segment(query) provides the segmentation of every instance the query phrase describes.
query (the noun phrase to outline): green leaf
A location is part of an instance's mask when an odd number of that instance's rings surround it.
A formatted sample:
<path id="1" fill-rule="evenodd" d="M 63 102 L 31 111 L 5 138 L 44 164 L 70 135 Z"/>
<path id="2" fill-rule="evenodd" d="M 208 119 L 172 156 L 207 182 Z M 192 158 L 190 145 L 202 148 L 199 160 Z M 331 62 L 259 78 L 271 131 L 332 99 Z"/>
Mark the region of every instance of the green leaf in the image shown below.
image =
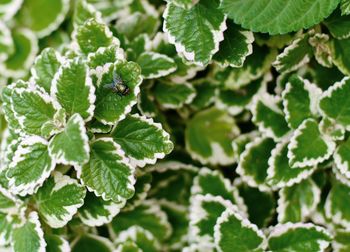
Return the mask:
<path id="1" fill-rule="evenodd" d="M 85 21 L 91 18 L 95 18 L 97 20 L 102 21 L 101 13 L 97 11 L 93 5 L 87 2 L 89 2 L 90 1 L 82 0 L 77 0 L 74 7 L 73 21 L 73 25 L 76 27 L 78 27 L 84 24 Z"/>
<path id="2" fill-rule="evenodd" d="M 311 216 L 316 209 L 318 203 L 320 202 L 321 192 L 317 185 L 310 179 L 301 182 L 290 187 L 285 187 L 279 191 L 279 197 L 277 210 L 279 223 L 294 222 L 303 222 L 307 220 L 307 218 Z"/>
<path id="3" fill-rule="evenodd" d="M 32 78 L 35 84 L 43 88 L 48 93 L 50 93 L 51 85 L 53 79 L 61 64 L 63 63 L 64 59 L 58 52 L 51 48 L 45 48 L 41 53 L 35 60 L 34 65 L 31 70 Z"/>
<path id="4" fill-rule="evenodd" d="M 16 252 L 39 251 L 45 251 L 46 243 L 44 239 L 44 235 L 39 221 L 38 214 L 35 212 L 31 212 L 26 220 L 19 226 L 15 227 L 13 231 L 12 243 L 12 247 Z"/>
<path id="5" fill-rule="evenodd" d="M 190 8 L 194 6 L 194 5 L 198 3 L 198 0 L 166 0 L 167 2 L 172 3 L 180 7 L 189 9 Z"/>
<path id="6" fill-rule="evenodd" d="M 58 101 L 69 117 L 76 113 L 80 114 L 82 118 L 86 121 L 91 120 L 95 108 L 94 103 L 96 98 L 94 92 L 95 94 L 95 89 L 93 85 L 90 77 L 89 68 L 81 60 L 77 59 L 78 60 L 67 61 L 60 67 L 58 72 L 55 76 L 52 82 L 51 91 L 51 95 L 54 99 Z"/>
<path id="7" fill-rule="evenodd" d="M 316 167 L 306 167 L 297 169 L 293 168 L 289 165 L 288 152 L 288 141 L 285 141 L 278 143 L 271 153 L 271 156 L 268 161 L 269 167 L 267 171 L 267 182 L 273 189 L 277 189 L 291 186 L 298 183 L 303 180 L 310 176 L 314 172 Z"/>
<path id="8" fill-rule="evenodd" d="M 158 81 L 155 86 L 153 92 L 155 98 L 159 103 L 163 107 L 167 109 L 177 109 L 182 107 L 186 104 L 191 104 L 196 95 L 196 92 L 192 85 L 186 82 L 181 84 L 175 84 L 162 81 Z"/>
<path id="9" fill-rule="evenodd" d="M 252 112 L 253 116 L 252 121 L 259 127 L 259 131 L 265 135 L 274 139 L 277 141 L 283 138 L 290 130 L 287 123 L 283 112 L 281 106 L 281 101 L 279 97 L 271 95 L 265 92 L 263 95 L 257 96 L 253 102 L 252 108 Z"/>
<path id="10" fill-rule="evenodd" d="M 275 62 L 273 62 L 273 66 L 275 67 L 278 72 L 283 73 L 293 72 L 309 62 L 313 52 L 310 43 L 309 45 L 309 40 L 310 36 L 308 34 L 304 34 L 299 38 L 296 39 L 287 47 L 284 50 L 277 58 Z"/>
<path id="11" fill-rule="evenodd" d="M 12 38 L 10 29 L 8 28 L 4 22 L 0 21 L 0 57 L 1 61 L 6 60 L 11 53 L 13 53 L 14 49 L 14 42 Z"/>
<path id="12" fill-rule="evenodd" d="M 221 109 L 226 110 L 232 115 L 237 115 L 244 111 L 245 109 L 249 108 L 252 102 L 255 97 L 260 95 L 266 91 L 266 82 L 262 77 L 261 79 L 255 80 L 243 87 L 236 90 L 224 89 L 219 89 L 216 101 L 216 106 Z"/>
<path id="13" fill-rule="evenodd" d="M 147 164 L 154 164 L 157 159 L 161 159 L 171 152 L 173 148 L 173 144 L 170 140 L 169 134 L 164 130 L 162 128 L 161 124 L 154 123 L 152 119 L 147 119 L 146 117 L 136 114 L 125 117 L 125 119 L 119 122 L 112 132 L 111 135 L 114 141 L 120 145 L 125 153 L 130 159 L 131 164 L 135 166 L 143 167 Z"/>
<path id="14" fill-rule="evenodd" d="M 156 240 L 152 233 L 139 226 L 133 226 L 128 229 L 122 232 L 118 235 L 117 243 L 124 244 L 130 242 L 134 242 L 141 251 L 154 252 L 160 251 L 161 249 L 160 245 L 157 239 Z"/>
<path id="15" fill-rule="evenodd" d="M 122 243 L 117 246 L 117 251 L 120 252 L 139 252 L 141 251 L 139 247 L 135 244 L 136 243 L 131 241 L 127 241 L 123 243 Z"/>
<path id="16" fill-rule="evenodd" d="M 87 55 L 87 54 L 96 52 L 100 47 L 107 47 L 111 45 L 115 45 L 119 46 L 119 40 L 114 37 L 112 33 L 109 29 L 107 25 L 96 19 L 94 18 L 88 20 L 82 25 L 77 28 L 76 34 L 74 34 L 74 39 L 76 44 L 75 46 L 80 49 L 80 51 Z"/>
<path id="17" fill-rule="evenodd" d="M 37 39 L 34 34 L 30 30 L 21 28 L 12 32 L 12 37 L 14 44 L 14 50 L 5 61 L 0 61 L 0 70 L 3 76 L 8 77 L 20 78 L 25 76 L 34 61 L 36 55 L 38 51 Z"/>
<path id="18" fill-rule="evenodd" d="M 318 23 L 331 14 L 338 4 L 340 0 L 317 0 L 313 1 L 295 0 L 286 2 L 285 0 L 263 0 L 259 1 L 251 0 L 222 0 L 221 3 L 220 8 L 229 18 L 233 19 L 235 23 L 242 25 L 243 28 L 258 32 L 269 33 L 273 35 L 278 34 L 282 34 L 309 28 Z"/>
<path id="19" fill-rule="evenodd" d="M 325 211 L 326 217 L 330 219 L 334 224 L 340 225 L 346 228 L 350 228 L 350 212 L 348 207 L 347 206 L 347 200 L 346 200 L 350 192 L 350 188 L 346 185 L 341 183 L 334 183 L 327 197 L 325 205 Z"/>
<path id="20" fill-rule="evenodd" d="M 177 67 L 177 66 L 173 59 L 165 55 L 153 52 L 143 52 L 137 59 L 136 61 L 140 66 L 142 70 L 142 76 L 146 79 L 153 79 L 162 77 L 166 76 L 175 71 L 176 71 Z"/>
<path id="21" fill-rule="evenodd" d="M 114 64 L 108 65 L 107 70 L 103 73 L 98 82 L 98 85 L 96 89 L 95 115 L 96 119 L 104 124 L 113 125 L 117 122 L 125 118 L 125 115 L 129 113 L 131 109 L 137 102 L 137 97 L 140 92 L 140 88 L 139 87 L 142 81 L 141 73 L 141 69 L 137 64 L 132 62 L 127 62 L 119 61 Z M 123 82 L 130 90 L 128 94 L 124 95 L 119 94 L 110 89 L 104 86 L 113 82 L 113 74 L 115 73 L 120 76 Z"/>
<path id="22" fill-rule="evenodd" d="M 318 122 L 313 119 L 306 119 L 294 132 L 292 137 L 288 146 L 288 154 L 289 162 L 292 168 L 297 167 L 301 168 L 309 166 L 313 166 L 322 162 L 328 159 L 333 153 L 336 147 L 336 145 L 329 136 L 321 134 Z"/>
<path id="23" fill-rule="evenodd" d="M 274 227 L 268 238 L 268 242 L 269 250 L 273 252 L 292 251 L 290 252 L 307 251 L 324 251 L 328 246 L 331 239 L 331 235 L 323 228 L 319 226 L 314 225 L 310 223 L 306 224 L 300 223 L 291 224 L 293 223 L 288 223 L 284 224 L 280 224 Z"/>
<path id="24" fill-rule="evenodd" d="M 264 234 L 258 229 L 256 225 L 252 224 L 246 219 L 242 218 L 238 213 L 233 210 L 229 208 L 230 209 L 225 210 L 217 220 L 214 229 L 214 236 L 216 248 L 217 250 L 222 252 L 239 251 L 243 251 L 247 252 L 252 251 L 261 251 L 266 247 L 266 243 Z"/>
<path id="25" fill-rule="evenodd" d="M 161 210 L 159 206 L 155 201 L 151 200 L 146 200 L 140 205 L 134 209 L 130 211 L 126 211 L 122 212 L 115 218 L 113 220 L 111 224 L 111 228 L 116 235 L 128 229 L 133 226 L 139 226 L 148 231 L 152 233 L 159 241 L 163 241 L 169 237 L 171 233 L 171 227 L 167 219 L 165 212 Z"/>
<path id="26" fill-rule="evenodd" d="M 350 13 L 350 1 L 348 0 L 341 0 L 340 8 L 341 10 L 342 15 L 349 15 Z"/>
<path id="27" fill-rule="evenodd" d="M 3 188 L 1 186 L 0 188 L 0 212 L 9 214 L 13 213 L 17 213 L 17 212 L 20 207 L 20 205 L 22 202 L 9 192 Z"/>
<path id="28" fill-rule="evenodd" d="M 242 180 L 252 187 L 257 187 L 264 191 L 268 190 L 266 183 L 267 171 L 269 166 L 268 161 L 270 157 L 272 151 L 275 147 L 274 141 L 270 138 L 264 138 L 258 137 L 252 142 L 247 145 L 245 151 L 241 154 L 240 158 L 236 172 L 241 176 Z"/>
<path id="29" fill-rule="evenodd" d="M 105 237 L 89 234 L 85 234 L 81 236 L 72 244 L 72 252 L 84 252 L 88 251 L 95 252 L 113 252 L 114 250 L 114 246 L 112 242 L 106 238 Z"/>
<path id="30" fill-rule="evenodd" d="M 88 192 L 84 200 L 84 204 L 80 209 L 79 207 L 78 215 L 81 220 L 84 224 L 92 227 L 96 226 L 100 226 L 108 223 L 119 213 L 121 209 L 125 204 L 125 199 L 119 202 L 107 201 L 103 200 L 101 197 L 97 197 L 92 193 Z"/>
<path id="31" fill-rule="evenodd" d="M 72 219 L 73 215 L 77 212 L 78 208 L 82 206 L 84 202 L 84 198 L 86 193 L 85 188 L 76 181 L 76 180 L 69 177 L 58 172 L 54 172 L 52 177 L 46 181 L 44 185 L 39 189 L 35 196 L 36 201 L 38 208 L 39 213 L 43 218 L 51 227 L 55 228 L 59 228 L 64 226 Z"/>
<path id="32" fill-rule="evenodd" d="M 324 134 L 330 136 L 332 140 L 336 141 L 340 140 L 344 140 L 345 136 L 345 132 L 346 132 L 345 128 L 341 125 L 336 123 L 336 121 L 327 117 L 323 117 L 320 123 L 320 129 L 323 135 Z"/>
<path id="33" fill-rule="evenodd" d="M 226 113 L 225 111 L 219 110 L 214 107 L 200 112 L 196 114 L 187 122 L 187 126 L 185 132 L 185 136 L 186 148 L 192 158 L 199 161 L 204 164 L 210 164 L 217 165 L 215 164 L 228 165 L 234 163 L 234 153 L 231 145 L 232 141 L 239 133 L 239 129 L 236 125 L 235 120 Z"/>
<path id="34" fill-rule="evenodd" d="M 68 241 L 66 240 L 62 237 L 58 235 L 52 234 L 45 234 L 44 237 L 47 244 L 46 249 L 46 251 L 51 252 L 59 252 L 70 251 L 70 247 Z"/>
<path id="35" fill-rule="evenodd" d="M 160 202 L 167 201 L 174 202 L 179 205 L 183 205 L 188 206 L 190 202 L 191 190 L 194 178 L 198 171 L 198 168 L 191 165 L 187 165 L 176 161 L 167 161 L 165 162 L 159 162 L 154 166 L 147 168 L 148 171 L 152 172 L 152 180 L 151 189 L 149 192 L 148 197 L 159 199 Z M 177 193 L 173 194 L 175 190 Z"/>
<path id="36" fill-rule="evenodd" d="M 51 97 L 46 94 L 34 89 L 30 88 L 15 88 L 12 93 L 12 100 L 11 102 L 14 115 L 21 127 L 26 133 L 36 135 L 41 135 L 41 126 L 48 122 L 53 121 L 58 105 L 54 103 Z"/>
<path id="37" fill-rule="evenodd" d="M 246 57 L 253 53 L 253 49 L 252 44 L 254 41 L 254 36 L 252 32 L 243 30 L 238 26 L 231 22 L 226 23 L 228 27 L 224 34 L 224 40 L 220 44 L 219 50 L 214 56 L 214 60 L 218 62 L 223 66 L 238 67 L 242 67 Z"/>
<path id="38" fill-rule="evenodd" d="M 193 185 L 191 191 L 192 195 L 199 194 L 204 195 L 221 196 L 223 199 L 228 200 L 237 205 L 240 210 L 246 213 L 246 207 L 243 202 L 242 197 L 241 199 L 236 188 L 232 186 L 231 182 L 227 179 L 223 177 L 223 176 L 219 171 L 215 170 L 211 170 L 204 167 L 200 169 L 198 174 L 193 181 Z"/>
<path id="39" fill-rule="evenodd" d="M 120 146 L 114 142 L 112 138 L 100 138 L 90 143 L 90 161 L 81 167 L 77 167 L 77 174 L 83 183 L 89 190 L 94 192 L 96 196 L 101 196 L 105 200 L 112 200 L 116 202 L 131 198 L 134 193 L 134 189 L 135 179 L 133 175 L 134 173 L 134 168 L 129 164 L 128 160 L 124 155 L 124 153 Z"/>
<path id="40" fill-rule="evenodd" d="M 334 65 L 345 75 L 350 75 L 350 57 L 349 59 L 350 52 L 349 50 L 350 46 L 350 38 L 346 39 L 338 40 L 336 39 L 332 40 L 331 49 L 331 54 Z"/>
<path id="41" fill-rule="evenodd" d="M 230 201 L 226 200 L 219 196 L 213 196 L 208 194 L 206 195 L 197 195 L 193 196 L 191 200 L 191 204 L 189 210 L 189 216 L 190 220 L 189 225 L 189 238 L 191 243 L 196 242 L 214 243 L 214 227 L 217 221 L 217 220 L 226 209 L 232 209 L 232 211 L 237 211 L 237 208 Z"/>
<path id="42" fill-rule="evenodd" d="M 333 37 L 337 39 L 346 39 L 350 37 L 350 27 L 349 29 L 350 21 L 350 16 L 342 16 L 340 15 L 340 11 L 335 11 L 324 23 Z"/>
<path id="43" fill-rule="evenodd" d="M 322 113 L 328 117 L 334 119 L 336 123 L 340 124 L 349 130 L 350 128 L 350 110 L 348 105 L 349 104 L 347 97 L 347 93 L 350 92 L 350 78 L 346 77 L 340 82 L 335 83 L 335 84 L 327 89 L 323 94 L 320 100 L 319 105 Z"/>
<path id="44" fill-rule="evenodd" d="M 89 160 L 89 151 L 88 138 L 84 124 L 83 118 L 78 114 L 74 114 L 68 121 L 63 131 L 52 138 L 49 143 L 49 150 L 50 156 L 54 158 L 56 162 L 61 164 L 79 166 L 85 163 Z"/>
<path id="45" fill-rule="evenodd" d="M 33 194 L 43 183 L 49 176 L 51 172 L 56 166 L 55 160 L 50 157 L 48 150 L 48 142 L 44 139 L 40 137 L 36 136 L 31 136 L 33 137 L 28 137 L 22 140 L 14 154 L 13 158 L 9 165 L 6 175 L 9 180 L 9 185 L 10 191 L 21 196 L 29 194 Z"/>
<path id="46" fill-rule="evenodd" d="M 338 252 L 345 252 L 349 250 L 350 249 L 350 245 L 349 243 L 350 239 L 350 235 L 349 231 L 345 230 L 341 230 L 337 229 L 335 234 L 334 236 L 334 240 L 332 241 L 332 245 L 333 251 Z"/>
<path id="47" fill-rule="evenodd" d="M 276 201 L 272 192 L 270 191 L 263 192 L 256 188 L 249 187 L 247 184 L 243 183 L 241 179 L 239 178 L 234 181 L 234 186 L 239 190 L 239 194 L 242 198 L 247 208 L 247 214 L 251 222 L 255 224 L 259 227 L 265 227 L 269 224 L 275 213 Z M 259 202 L 259 204 L 256 203 Z"/>
<path id="48" fill-rule="evenodd" d="M 124 210 L 131 210 L 138 206 L 139 205 L 147 198 L 149 191 L 151 188 L 152 174 L 150 173 L 139 170 L 137 170 L 136 175 L 135 192 L 134 196 L 130 199 L 127 201 L 127 205 L 125 206 Z"/>
<path id="49" fill-rule="evenodd" d="M 323 91 L 315 85 L 311 83 L 307 80 L 300 77 L 296 75 L 292 75 L 289 80 L 282 94 L 284 110 L 288 124 L 291 128 L 295 129 L 306 119 L 312 117 L 318 113 L 318 102 L 320 97 Z"/>
<path id="50" fill-rule="evenodd" d="M 213 56 L 219 49 L 219 43 L 224 39 L 223 32 L 226 28 L 225 17 L 219 9 L 218 11 L 219 1 L 217 0 L 202 0 L 190 9 L 184 9 L 172 3 L 168 3 L 163 16 L 165 20 L 163 27 L 164 32 L 168 34 L 169 42 L 175 45 L 178 53 L 182 53 L 187 60 L 192 61 L 199 65 L 207 65 Z"/>
<path id="51" fill-rule="evenodd" d="M 24 0 L 16 19 L 18 25 L 26 27 L 30 29 L 40 38 L 44 37 L 48 35 L 52 32 L 57 29 L 64 20 L 67 13 L 69 9 L 69 0 L 51 0 L 50 2 L 43 0 Z"/>
<path id="52" fill-rule="evenodd" d="M 349 179 L 350 179 L 350 158 L 349 154 L 350 146 L 350 139 L 349 137 L 346 141 L 339 144 L 333 156 L 335 164 L 335 168 L 337 168 L 343 175 Z"/>
<path id="53" fill-rule="evenodd" d="M 12 238 L 13 226 L 12 217 L 9 216 L 11 215 L 0 213 L 0 244 L 4 245 L 8 245 L 11 242 Z"/>
<path id="54" fill-rule="evenodd" d="M 88 54 L 87 63 L 90 68 L 90 73 L 93 74 L 98 74 L 101 69 L 104 66 L 109 63 L 113 63 L 117 61 L 119 59 L 123 59 L 123 56 L 121 51 L 120 50 L 119 46 L 113 44 L 113 45 L 106 47 L 100 47 L 96 52 L 90 53 Z"/>
<path id="55" fill-rule="evenodd" d="M 2 0 L 0 4 L 0 18 L 5 21 L 7 21 L 11 19 L 16 13 L 21 6 L 23 2 L 22 0 Z"/>
<path id="56" fill-rule="evenodd" d="M 198 110 L 203 109 L 211 105 L 216 99 L 216 86 L 214 85 L 209 81 L 204 79 L 196 83 L 193 86 L 195 89 L 196 96 L 195 96 L 190 105 L 193 108 L 197 111 Z"/>

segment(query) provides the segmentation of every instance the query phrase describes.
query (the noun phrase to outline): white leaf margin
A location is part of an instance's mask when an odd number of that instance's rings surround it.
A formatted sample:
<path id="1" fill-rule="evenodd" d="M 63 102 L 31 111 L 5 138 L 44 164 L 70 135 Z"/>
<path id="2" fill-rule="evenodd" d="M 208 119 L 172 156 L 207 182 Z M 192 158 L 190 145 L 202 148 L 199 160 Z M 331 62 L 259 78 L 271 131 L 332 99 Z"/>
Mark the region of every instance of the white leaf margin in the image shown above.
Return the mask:
<path id="1" fill-rule="evenodd" d="M 287 146 L 288 144 L 289 139 L 285 139 L 285 140 L 278 143 L 277 143 L 276 147 L 272 150 L 271 155 L 268 161 L 268 165 L 267 174 L 266 180 L 268 181 L 274 177 L 276 173 L 276 168 L 275 161 L 277 157 L 286 144 Z M 316 165 L 311 169 L 306 169 L 297 176 L 297 177 L 293 178 L 286 182 L 280 181 L 276 184 L 274 185 L 270 185 L 272 190 L 278 190 L 283 188 L 284 187 L 289 187 L 294 185 L 309 177 L 316 169 Z M 270 184 L 269 182 L 266 183 Z"/>
<path id="2" fill-rule="evenodd" d="M 169 43 L 174 44 L 179 55 L 183 55 L 188 61 L 192 61 L 197 65 L 203 67 L 205 67 L 204 66 L 203 62 L 201 62 L 195 61 L 195 53 L 190 51 L 186 51 L 186 45 L 180 42 L 176 42 L 176 37 L 171 34 L 167 27 L 168 23 L 167 21 L 167 17 L 169 14 L 170 3 L 168 3 L 163 13 L 163 20 L 164 18 L 163 26 L 163 30 L 166 35 L 167 35 Z M 215 45 L 215 47 L 210 51 L 211 57 L 212 58 L 215 53 L 219 51 L 219 46 L 220 42 L 224 40 L 224 36 L 223 32 L 227 29 L 226 22 L 226 17 L 225 15 L 224 19 L 219 28 L 219 30 L 212 30 L 213 41 Z"/>
<path id="3" fill-rule="evenodd" d="M 134 176 L 135 172 L 135 167 L 131 165 L 129 160 L 126 156 L 124 152 L 119 144 L 115 143 L 113 139 L 108 137 L 102 137 L 92 141 L 92 143 L 100 141 L 102 142 L 111 143 L 115 149 L 114 148 L 113 154 L 120 156 L 121 158 L 120 162 L 125 165 L 129 167 L 131 172 L 127 179 L 128 181 L 128 185 L 129 189 L 133 189 L 134 191 L 134 186 L 136 182 L 136 180 Z M 112 199 L 106 197 L 106 193 L 105 192 L 101 193 L 97 192 L 98 191 L 85 184 L 82 178 L 82 172 L 83 166 L 77 165 L 74 166 L 74 167 L 77 173 L 77 177 L 79 178 L 82 185 L 85 185 L 89 192 L 93 192 L 97 197 L 102 197 L 104 201 L 108 201 Z M 118 197 L 117 201 L 123 201 L 126 200 L 122 197 L 118 195 Z"/>
<path id="4" fill-rule="evenodd" d="M 168 62 L 168 64 L 173 64 L 174 66 L 167 69 L 159 70 L 155 73 L 147 75 L 142 75 L 144 79 L 153 79 L 163 77 L 168 75 L 172 73 L 177 70 L 177 66 L 174 60 L 168 56 L 164 54 L 156 53 L 158 52 L 154 52 L 144 51 L 139 57 L 139 58 L 144 55 L 146 55 L 150 56 L 151 61 L 161 59 Z"/>
<path id="5" fill-rule="evenodd" d="M 228 208 L 221 215 L 217 220 L 217 221 L 214 227 L 214 238 L 216 249 L 220 252 L 224 252 L 220 247 L 219 241 L 220 242 L 222 238 L 222 235 L 220 231 L 220 226 L 227 221 L 230 216 L 234 216 L 236 219 L 240 220 L 243 227 L 246 228 L 253 230 L 261 239 L 262 237 L 262 242 L 258 248 L 256 249 L 260 249 L 264 250 L 266 248 L 267 244 L 266 238 L 264 234 L 261 230 L 259 230 L 257 226 L 249 221 L 249 220 L 244 218 L 237 213 L 234 209 Z"/>
<path id="6" fill-rule="evenodd" d="M 85 195 L 84 196 L 80 201 L 80 203 L 74 205 L 64 206 L 62 203 L 62 208 L 63 208 L 69 213 L 59 216 L 64 220 L 60 220 L 54 216 L 46 215 L 48 214 L 43 214 L 45 217 L 45 219 L 50 226 L 54 228 L 60 228 L 65 226 L 73 217 L 73 216 L 77 211 L 84 203 L 84 199 Z M 78 187 L 83 188 L 85 187 L 80 184 L 79 184 L 77 180 L 73 179 L 66 175 L 61 174 L 60 172 L 55 172 L 55 171 L 52 173 L 55 184 L 51 192 L 51 194 L 61 189 L 66 186 L 73 185 L 77 186 Z"/>
<path id="7" fill-rule="evenodd" d="M 53 171 L 56 165 L 55 160 L 51 158 L 51 167 L 45 167 L 44 171 L 39 179 L 30 183 L 26 184 L 22 184 L 17 186 L 15 184 L 17 179 L 13 178 L 9 178 L 9 191 L 15 194 L 22 196 L 34 194 L 38 188 L 42 186 L 45 180 L 49 177 L 51 172 Z M 18 163 L 26 159 L 22 156 L 30 153 L 31 149 L 30 149 L 32 145 L 38 144 L 42 144 L 48 146 L 48 141 L 38 136 L 31 136 L 22 140 L 20 144 L 14 154 L 13 160 L 9 163 L 9 169 L 15 169 Z"/>
<path id="8" fill-rule="evenodd" d="M 314 200 L 312 205 L 310 206 L 302 205 L 300 211 L 301 209 L 301 214 L 302 220 L 300 221 L 306 221 L 306 218 L 312 216 L 315 210 L 316 210 L 317 206 L 321 199 L 321 191 L 315 183 L 311 179 L 310 182 L 312 186 L 312 192 Z M 285 190 L 287 190 L 290 188 L 283 188 L 278 192 L 279 198 L 277 202 L 277 209 L 276 207 L 278 223 L 282 223 L 284 221 L 286 212 L 287 206 L 293 203 L 288 200 L 285 194 Z"/>
<path id="9" fill-rule="evenodd" d="M 318 164 L 326 160 L 331 157 L 336 148 L 336 144 L 332 141 L 331 137 L 330 137 L 326 135 L 322 135 L 321 131 L 319 128 L 320 134 L 320 138 L 321 136 L 327 146 L 327 153 L 323 156 L 316 158 L 305 158 L 301 161 L 299 161 L 295 162 L 292 168 L 301 168 L 309 166 L 313 166 Z M 293 150 L 298 148 L 298 143 L 296 140 L 296 138 L 303 134 L 303 131 L 306 127 L 306 123 L 314 121 L 314 119 L 305 119 L 293 133 L 290 142 L 288 146 L 288 151 L 287 155 L 289 160 L 293 160 L 295 159 L 295 155 L 293 154 Z"/>
<path id="10" fill-rule="evenodd" d="M 288 232 L 288 231 L 300 228 L 309 229 L 313 229 L 331 238 L 332 236 L 325 228 L 309 223 L 294 223 L 288 222 L 284 224 L 278 224 L 274 227 L 270 227 L 273 228 L 268 237 L 268 239 L 277 237 L 282 235 Z M 329 246 L 329 242 L 321 240 L 322 241 L 317 241 L 317 242 L 319 246 L 319 252 L 323 251 Z"/>

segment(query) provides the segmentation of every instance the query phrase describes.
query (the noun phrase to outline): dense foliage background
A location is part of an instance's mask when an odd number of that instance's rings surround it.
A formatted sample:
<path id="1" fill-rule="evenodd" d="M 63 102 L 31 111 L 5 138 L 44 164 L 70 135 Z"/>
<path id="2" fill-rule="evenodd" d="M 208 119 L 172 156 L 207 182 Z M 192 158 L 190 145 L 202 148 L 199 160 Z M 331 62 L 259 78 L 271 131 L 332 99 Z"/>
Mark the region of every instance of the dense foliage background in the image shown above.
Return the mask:
<path id="1" fill-rule="evenodd" d="M 245 251 L 350 251 L 350 25 L 350 0 L 41 0 L 0 0 L 0 82 L 1 86 L 0 211 L 0 251 L 32 252 L 39 251 L 124 251 L 240 252 Z"/>

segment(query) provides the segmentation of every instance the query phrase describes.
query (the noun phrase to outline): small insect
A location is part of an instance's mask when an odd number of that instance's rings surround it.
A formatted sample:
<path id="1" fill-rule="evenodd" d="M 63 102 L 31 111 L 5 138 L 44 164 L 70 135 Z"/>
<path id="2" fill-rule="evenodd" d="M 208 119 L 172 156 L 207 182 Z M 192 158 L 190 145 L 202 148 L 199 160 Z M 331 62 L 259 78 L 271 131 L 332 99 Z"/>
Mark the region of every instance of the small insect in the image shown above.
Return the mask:
<path id="1" fill-rule="evenodd" d="M 129 94 L 130 92 L 130 90 L 128 86 L 126 85 L 125 84 L 119 75 L 114 71 L 113 74 L 113 82 L 108 84 L 106 84 L 105 83 L 104 88 L 111 89 L 112 91 L 112 92 L 116 93 L 121 96 L 125 96 Z"/>

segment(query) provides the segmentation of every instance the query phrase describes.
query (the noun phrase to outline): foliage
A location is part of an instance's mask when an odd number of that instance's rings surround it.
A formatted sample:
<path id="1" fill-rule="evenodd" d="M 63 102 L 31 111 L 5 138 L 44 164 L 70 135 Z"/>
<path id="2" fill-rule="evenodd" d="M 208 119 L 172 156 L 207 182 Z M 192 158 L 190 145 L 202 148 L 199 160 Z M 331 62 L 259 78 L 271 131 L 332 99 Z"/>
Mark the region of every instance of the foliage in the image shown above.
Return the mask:
<path id="1" fill-rule="evenodd" d="M 53 251 L 182 251 L 186 252 L 207 251 L 229 252 L 234 251 L 350 251 L 350 221 L 350 54 L 350 0 L 164 0 L 2 0 L 0 4 L 0 73 L 1 95 L 0 134 L 0 251 L 32 252 Z"/>

